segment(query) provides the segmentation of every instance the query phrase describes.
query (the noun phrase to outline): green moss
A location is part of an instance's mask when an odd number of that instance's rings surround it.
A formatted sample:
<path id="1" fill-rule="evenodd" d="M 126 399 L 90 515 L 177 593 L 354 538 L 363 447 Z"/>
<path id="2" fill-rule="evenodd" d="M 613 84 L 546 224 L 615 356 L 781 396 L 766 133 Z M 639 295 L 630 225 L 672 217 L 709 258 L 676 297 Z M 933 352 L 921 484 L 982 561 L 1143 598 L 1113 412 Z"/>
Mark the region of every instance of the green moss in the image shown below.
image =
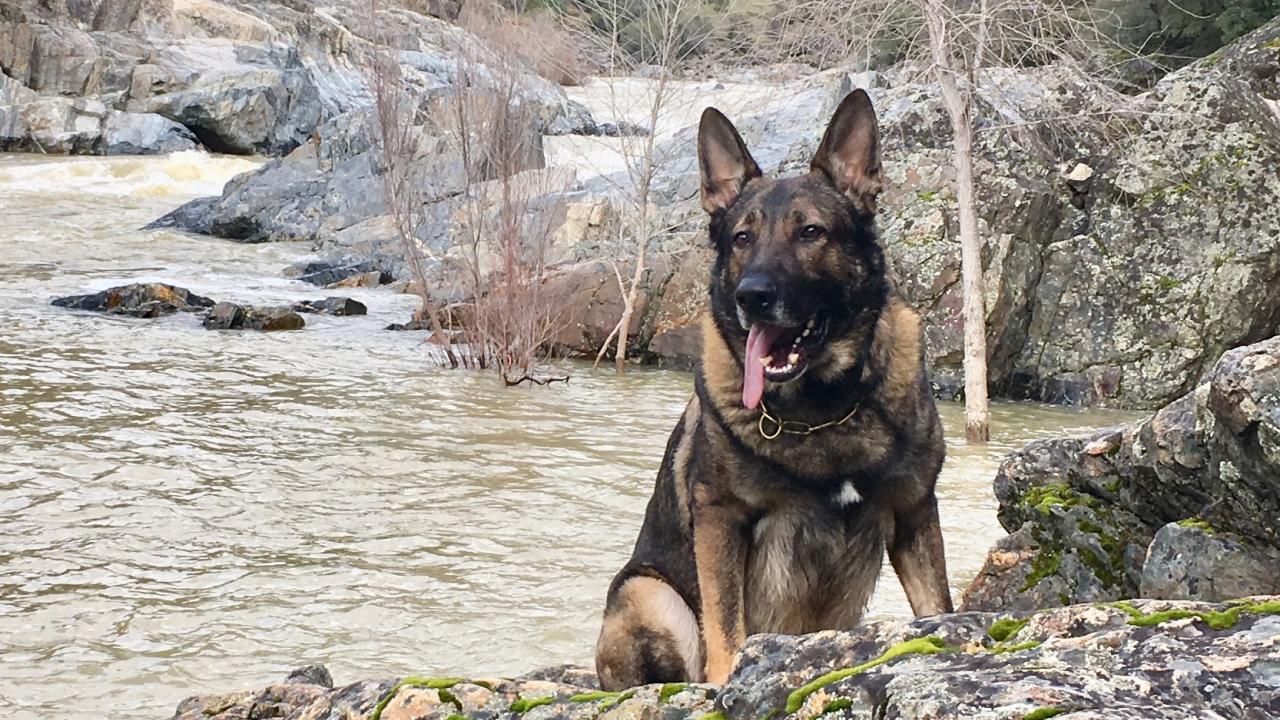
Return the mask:
<path id="1" fill-rule="evenodd" d="M 697 720 L 727 720 L 725 714 L 721 711 L 713 711 L 715 712 L 708 713 L 699 717 Z"/>
<path id="2" fill-rule="evenodd" d="M 1124 485 L 1124 481 L 1122 477 L 1116 477 L 1114 480 L 1105 486 L 1106 491 L 1112 494 L 1117 494 Z"/>
<path id="3" fill-rule="evenodd" d="M 672 697 L 683 691 L 688 687 L 688 683 L 667 683 L 662 686 L 659 692 L 659 701 L 666 702 Z"/>
<path id="4" fill-rule="evenodd" d="M 1037 648 L 1042 644 L 1040 641 L 1026 641 L 1026 642 L 1010 645 L 1003 643 L 999 643 L 993 646 L 990 651 L 994 654 L 1003 654 L 1014 653 Z"/>
<path id="5" fill-rule="evenodd" d="M 1157 278 L 1157 284 L 1163 291 L 1169 291 L 1182 285 L 1184 281 L 1166 275 L 1162 275 Z"/>
<path id="6" fill-rule="evenodd" d="M 788 714 L 796 712 L 810 695 L 828 685 L 843 680 L 903 656 L 917 654 L 933 654 L 954 651 L 954 648 L 947 647 L 939 637 L 927 636 L 906 641 L 890 647 L 881 655 L 867 662 L 854 667 L 829 672 L 802 686 L 788 695 L 785 710 Z"/>
<path id="7" fill-rule="evenodd" d="M 761 716 L 760 720 L 772 720 L 782 714 L 781 709 L 777 708 L 773 708 L 768 712 Z"/>
<path id="8" fill-rule="evenodd" d="M 850 698 L 838 698 L 827 703 L 824 707 L 820 714 L 826 714 L 840 711 L 852 708 L 853 702 Z"/>
<path id="9" fill-rule="evenodd" d="M 1262 47 L 1266 49 L 1276 50 L 1280 50 L 1280 38 L 1276 38 L 1266 42 L 1262 44 Z"/>
<path id="10" fill-rule="evenodd" d="M 447 703 L 452 704 L 461 711 L 462 707 L 461 701 L 452 693 L 447 689 L 441 688 L 437 690 L 437 694 L 441 701 Z"/>
<path id="11" fill-rule="evenodd" d="M 1055 707 L 1042 707 L 1024 715 L 1023 720 L 1045 720 L 1065 713 L 1066 709 Z"/>
<path id="12" fill-rule="evenodd" d="M 1207 534 L 1214 534 L 1214 529 L 1209 522 L 1201 518 L 1187 518 L 1177 522 L 1177 525 L 1187 528 L 1197 529 Z"/>
<path id="13" fill-rule="evenodd" d="M 1002 642 L 1015 635 L 1027 624 L 1029 620 L 1025 618 L 1021 619 L 1015 618 L 1004 618 L 997 621 L 990 626 L 987 631 L 987 635 L 993 640 L 997 642 Z"/>
<path id="14" fill-rule="evenodd" d="M 1246 613 L 1258 615 L 1280 614 L 1280 601 L 1259 602 L 1234 605 L 1222 611 L 1204 611 L 1176 609 L 1146 614 L 1131 615 L 1129 624 L 1137 626 L 1154 626 L 1169 621 L 1190 618 L 1198 619 L 1217 631 L 1232 628 L 1239 620 L 1241 615 Z"/>
<path id="15" fill-rule="evenodd" d="M 435 678 L 411 676 L 403 679 L 389 690 L 378 702 L 369 716 L 369 720 L 379 720 L 382 712 L 394 697 L 405 687 L 445 690 L 466 681 L 462 678 Z M 441 698 L 445 702 L 445 697 L 442 693 Z"/>
<path id="16" fill-rule="evenodd" d="M 1054 508 L 1060 507 L 1066 509 L 1078 506 L 1093 507 L 1097 501 L 1090 496 L 1080 492 L 1063 483 L 1048 483 L 1048 484 L 1031 487 L 1024 494 L 1018 503 L 1022 506 L 1034 510 L 1044 516 L 1049 516 Z"/>
<path id="17" fill-rule="evenodd" d="M 523 714 L 534 708 L 554 703 L 557 699 L 553 696 L 546 696 L 534 698 L 518 698 L 510 704 L 509 710 L 517 714 Z"/>
<path id="18" fill-rule="evenodd" d="M 1048 548 L 1042 546 L 1032 560 L 1030 573 L 1027 577 L 1021 589 L 1023 591 L 1030 590 L 1046 578 L 1057 573 L 1060 568 L 1061 560 L 1061 551 Z"/>
<path id="19" fill-rule="evenodd" d="M 466 716 L 459 713 L 454 713 L 447 716 L 446 720 L 470 720 Z"/>
<path id="20" fill-rule="evenodd" d="M 613 697 L 601 700 L 599 707 L 602 711 L 613 707 L 632 698 L 636 694 L 636 690 L 632 689 L 621 693 L 615 693 Z"/>

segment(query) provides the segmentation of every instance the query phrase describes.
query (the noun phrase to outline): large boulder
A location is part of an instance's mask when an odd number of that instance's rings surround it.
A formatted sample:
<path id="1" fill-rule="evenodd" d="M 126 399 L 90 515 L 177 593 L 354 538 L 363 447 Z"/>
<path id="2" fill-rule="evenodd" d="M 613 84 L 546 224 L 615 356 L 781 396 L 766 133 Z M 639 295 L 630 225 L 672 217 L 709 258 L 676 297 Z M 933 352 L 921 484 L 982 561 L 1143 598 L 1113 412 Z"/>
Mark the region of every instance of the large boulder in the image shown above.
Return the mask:
<path id="1" fill-rule="evenodd" d="M 1001 466 L 995 481 L 999 521 L 1012 534 L 992 549 L 983 568 L 964 596 L 965 609 L 1022 609 L 1141 596 L 1181 599 L 1223 600 L 1244 595 L 1280 592 L 1280 341 L 1279 337 L 1226 352 L 1199 388 L 1136 425 L 1104 431 L 1093 437 L 1038 441 L 1011 456 Z"/>
<path id="2" fill-rule="evenodd" d="M 292 672 L 288 680 L 262 689 L 191 697 L 179 703 L 173 720 L 227 720 L 245 717 L 343 718 L 393 720 L 452 717 L 501 719 L 584 720 L 601 717 L 620 718 L 755 720 L 762 718 L 936 718 L 975 717 L 1008 719 L 1125 717 L 1135 720 L 1252 719 L 1280 714 L 1280 689 L 1273 680 L 1280 639 L 1280 597 L 1264 597 L 1233 605 L 1139 601 L 1111 606 L 1079 605 L 1019 617 L 989 613 L 963 613 L 924 618 L 907 623 L 874 622 L 848 632 L 828 631 L 805 636 L 760 635 L 748 639 L 725 686 L 676 683 L 640 687 L 621 692 L 599 692 L 592 672 L 560 665 L 513 679 L 421 676 L 359 682 L 335 688 L 323 667 Z"/>

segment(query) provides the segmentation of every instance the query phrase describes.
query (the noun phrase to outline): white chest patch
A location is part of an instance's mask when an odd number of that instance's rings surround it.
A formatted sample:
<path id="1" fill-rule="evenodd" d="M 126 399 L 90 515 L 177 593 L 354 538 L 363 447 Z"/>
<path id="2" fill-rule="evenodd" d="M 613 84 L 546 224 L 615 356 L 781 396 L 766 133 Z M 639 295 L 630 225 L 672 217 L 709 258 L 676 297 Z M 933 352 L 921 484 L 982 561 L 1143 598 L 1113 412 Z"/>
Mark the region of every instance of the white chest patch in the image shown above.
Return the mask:
<path id="1" fill-rule="evenodd" d="M 833 496 L 833 502 L 838 506 L 849 506 L 861 502 L 863 498 L 854 485 L 850 482 L 845 482 L 838 493 Z"/>

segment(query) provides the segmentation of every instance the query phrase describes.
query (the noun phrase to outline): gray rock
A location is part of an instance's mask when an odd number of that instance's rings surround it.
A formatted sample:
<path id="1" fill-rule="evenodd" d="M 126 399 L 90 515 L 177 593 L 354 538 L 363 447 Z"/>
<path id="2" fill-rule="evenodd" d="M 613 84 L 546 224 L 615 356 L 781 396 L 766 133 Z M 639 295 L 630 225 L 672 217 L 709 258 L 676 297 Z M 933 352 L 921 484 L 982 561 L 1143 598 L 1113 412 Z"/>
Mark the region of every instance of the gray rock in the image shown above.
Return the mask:
<path id="1" fill-rule="evenodd" d="M 265 307 L 245 306 L 227 302 L 219 302 L 208 311 L 203 321 L 204 328 L 212 330 L 253 330 L 269 332 L 302 329 L 306 323 L 299 314 L 289 307 Z"/>
<path id="2" fill-rule="evenodd" d="M 1263 593 L 1280 593 L 1280 549 L 1250 546 L 1227 534 L 1215 531 L 1207 522 L 1194 520 L 1167 524 L 1158 531 L 1148 549 L 1141 576 L 1140 597 L 1221 601 Z"/>
<path id="3" fill-rule="evenodd" d="M 187 289 L 160 283 L 145 283 L 114 287 L 97 293 L 62 297 L 50 302 L 54 306 L 112 314 L 146 318 L 152 318 L 179 312 L 191 312 L 215 306 L 214 301 L 191 292 Z"/>
<path id="4" fill-rule="evenodd" d="M 1142 601 L 1114 606 L 1079 605 L 1018 617 L 988 613 L 950 614 L 903 623 L 875 622 L 847 632 L 828 631 L 804 636 L 757 635 L 749 639 L 724 687 L 695 684 L 650 685 L 618 693 L 596 692 L 593 672 L 564 665 L 536 671 L 516 679 L 440 677 L 361 682 L 331 690 L 312 684 L 273 685 L 261 690 L 191 697 L 179 704 L 173 720 L 229 720 L 242 717 L 367 718 L 377 711 L 381 720 L 457 717 L 494 719 L 587 720 L 598 717 L 679 720 L 720 714 L 733 720 L 768 718 L 1020 718 L 1058 714 L 1071 718 L 1194 719 L 1250 720 L 1280 715 L 1280 688 L 1273 680 L 1280 643 L 1280 597 L 1268 597 L 1240 606 Z"/>
<path id="5" fill-rule="evenodd" d="M 327 287 L 352 277 L 372 273 L 378 273 L 378 284 L 387 284 L 393 281 L 392 274 L 383 269 L 375 261 L 345 262 L 313 261 L 299 264 L 285 270 L 285 275 L 295 277 L 304 282 L 323 287 Z"/>
<path id="6" fill-rule="evenodd" d="M 324 664 L 312 664 L 293 670 L 285 680 L 285 684 L 301 684 L 318 686 L 330 689 L 334 686 L 331 674 Z"/>
<path id="7" fill-rule="evenodd" d="M 0 17 L 0 71 L 35 94 L 22 100 L 19 110 L 66 133 L 66 105 L 52 101 L 92 101 L 114 111 L 160 115 L 187 128 L 198 141 L 211 151 L 281 156 L 307 141 L 325 122 L 369 104 L 371 96 L 367 69 L 376 51 L 397 54 L 402 74 L 415 86 L 444 91 L 453 85 L 462 53 L 476 58 L 482 67 L 495 61 L 498 52 L 460 29 L 431 16 L 456 16 L 457 6 L 451 1 L 410 3 L 380 15 L 376 36 L 367 18 L 368 4 L 362 0 L 233 2 L 225 0 L 77 0 L 71 8 L 38 0 L 14 0 Z M 568 102 L 558 87 L 531 74 L 521 80 L 523 89 L 544 110 L 538 119 L 547 129 L 561 132 L 593 124 L 583 109 Z M 5 142 L 4 149 L 97 154 L 135 147 L 144 134 L 120 144 L 65 136 L 47 144 L 44 137 Z M 142 146 L 147 152 L 168 152 L 163 132 L 155 143 Z M 382 33 L 395 39 L 393 48 L 378 48 Z M 38 101 L 44 105 L 26 111 L 26 105 Z"/>
<path id="8" fill-rule="evenodd" d="M 113 110 L 108 112 L 102 131 L 101 153 L 107 155 L 131 154 L 135 155 L 160 154 L 197 149 L 196 137 L 184 126 L 166 118 L 153 114 L 122 112 Z"/>
<path id="9" fill-rule="evenodd" d="M 995 481 L 999 521 L 1012 534 L 992 549 L 982 570 L 965 593 L 965 609 L 1018 609 L 1147 595 L 1181 599 L 1223 599 L 1277 591 L 1280 550 L 1280 337 L 1226 352 L 1208 374 L 1205 384 L 1134 426 L 1102 431 L 1093 437 L 1037 441 L 1003 461 Z"/>
<path id="10" fill-rule="evenodd" d="M 367 307 L 362 303 L 347 297 L 328 297 L 321 300 L 304 300 L 293 305 L 293 310 L 300 313 L 322 314 L 336 316 L 367 315 Z"/>

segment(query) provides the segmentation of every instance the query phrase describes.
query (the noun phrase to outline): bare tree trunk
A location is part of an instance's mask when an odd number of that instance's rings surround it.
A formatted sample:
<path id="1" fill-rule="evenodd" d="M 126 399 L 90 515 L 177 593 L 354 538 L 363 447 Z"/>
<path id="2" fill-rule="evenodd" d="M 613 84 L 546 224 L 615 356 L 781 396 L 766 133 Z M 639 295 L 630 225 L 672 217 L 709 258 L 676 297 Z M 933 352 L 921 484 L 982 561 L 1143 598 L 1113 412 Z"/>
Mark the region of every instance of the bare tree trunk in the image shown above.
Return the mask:
<path id="1" fill-rule="evenodd" d="M 615 355 L 615 370 L 620 374 L 625 371 L 626 352 L 631 320 L 637 299 L 639 286 L 645 270 L 645 252 L 644 243 L 641 243 L 640 251 L 637 256 L 635 268 L 628 291 L 623 295 L 624 307 L 617 328 Z M 641 227 L 640 231 L 644 232 L 645 228 Z"/>
<path id="2" fill-rule="evenodd" d="M 944 105 L 948 113 L 953 131 L 953 161 L 956 172 L 955 192 L 957 199 L 960 230 L 964 335 L 964 364 L 966 439 L 970 442 L 982 443 L 989 440 L 989 422 L 985 328 L 985 306 L 983 294 L 982 239 L 978 232 L 975 185 L 973 170 L 973 150 L 972 83 L 962 90 L 957 84 L 954 58 L 948 46 L 945 9 L 941 0 L 927 0 L 925 7 L 934 64 L 934 73 L 938 80 Z"/>

